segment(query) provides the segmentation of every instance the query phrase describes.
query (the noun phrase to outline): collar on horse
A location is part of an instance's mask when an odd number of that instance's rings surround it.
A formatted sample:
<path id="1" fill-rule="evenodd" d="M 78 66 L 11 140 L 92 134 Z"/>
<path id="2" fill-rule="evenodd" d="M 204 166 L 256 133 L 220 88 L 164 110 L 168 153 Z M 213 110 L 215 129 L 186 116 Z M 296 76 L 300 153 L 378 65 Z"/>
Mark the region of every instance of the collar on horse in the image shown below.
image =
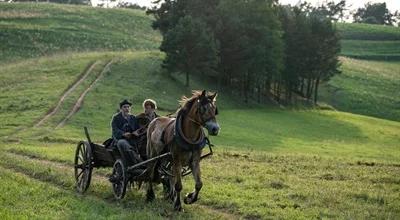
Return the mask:
<path id="1" fill-rule="evenodd" d="M 185 111 L 179 111 L 176 119 L 175 122 L 174 139 L 177 145 L 181 146 L 181 148 L 185 151 L 191 151 L 203 149 L 206 144 L 207 144 L 207 140 L 204 133 L 203 129 L 201 128 L 200 136 L 199 139 L 193 142 L 187 139 L 184 135 L 182 129 L 182 120 L 184 112 Z"/>

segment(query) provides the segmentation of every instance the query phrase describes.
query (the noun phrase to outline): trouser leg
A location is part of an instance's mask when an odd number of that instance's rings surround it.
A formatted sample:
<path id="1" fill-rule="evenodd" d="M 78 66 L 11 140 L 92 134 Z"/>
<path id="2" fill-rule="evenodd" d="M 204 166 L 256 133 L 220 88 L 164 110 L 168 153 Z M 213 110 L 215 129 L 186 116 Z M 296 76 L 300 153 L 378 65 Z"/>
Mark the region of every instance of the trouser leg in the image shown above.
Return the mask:
<path id="1" fill-rule="evenodd" d="M 137 163 L 141 161 L 141 159 L 139 155 L 133 148 L 129 143 L 127 140 L 123 139 L 119 140 L 118 139 L 117 146 L 118 148 L 122 155 L 121 155 L 126 162 L 129 163 Z"/>

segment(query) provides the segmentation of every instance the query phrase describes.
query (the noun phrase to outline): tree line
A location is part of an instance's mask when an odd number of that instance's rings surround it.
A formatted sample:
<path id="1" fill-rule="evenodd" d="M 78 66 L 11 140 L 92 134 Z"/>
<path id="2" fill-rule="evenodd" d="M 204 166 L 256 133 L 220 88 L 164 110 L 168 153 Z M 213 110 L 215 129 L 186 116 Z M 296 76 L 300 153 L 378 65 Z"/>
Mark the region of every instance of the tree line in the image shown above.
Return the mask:
<path id="1" fill-rule="evenodd" d="M 186 86 L 189 86 L 191 76 L 199 76 L 216 82 L 220 88 L 227 88 L 241 97 L 246 102 L 254 98 L 260 102 L 265 97 L 274 97 L 275 101 L 284 102 L 300 97 L 317 102 L 319 84 L 338 73 L 339 62 L 338 57 L 340 50 L 339 38 L 335 25 L 333 17 L 339 13 L 325 6 L 314 7 L 306 3 L 295 6 L 280 6 L 276 0 L 165 0 L 156 7 L 147 11 L 155 16 L 153 27 L 161 32 L 163 39 L 160 48 L 167 55 L 161 65 L 171 73 L 183 73 L 186 77 Z"/>
<path id="2" fill-rule="evenodd" d="M 387 7 L 385 2 L 381 3 L 372 3 L 368 2 L 362 8 L 358 8 L 352 15 L 353 15 L 353 19 L 355 23 L 367 23 L 372 24 L 389 25 L 393 26 L 396 22 L 400 22 L 400 12 L 398 11 L 393 12 L 395 13 L 390 12 L 388 8 Z"/>

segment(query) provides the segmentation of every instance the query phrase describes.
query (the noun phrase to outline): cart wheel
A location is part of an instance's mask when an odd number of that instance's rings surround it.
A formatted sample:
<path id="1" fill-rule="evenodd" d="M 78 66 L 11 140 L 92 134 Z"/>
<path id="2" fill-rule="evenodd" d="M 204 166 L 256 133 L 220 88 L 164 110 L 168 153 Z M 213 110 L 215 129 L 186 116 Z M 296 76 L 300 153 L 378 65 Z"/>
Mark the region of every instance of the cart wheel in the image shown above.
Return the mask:
<path id="1" fill-rule="evenodd" d="M 114 164 L 113 168 L 112 175 L 114 179 L 112 185 L 115 198 L 119 200 L 124 198 L 125 195 L 128 182 L 127 178 L 126 169 L 125 165 L 124 164 L 121 159 L 117 159 Z"/>
<path id="2" fill-rule="evenodd" d="M 76 184 L 76 188 L 78 192 L 83 194 L 88 188 L 90 184 L 93 166 L 92 163 L 92 157 L 93 157 L 92 153 L 92 149 L 89 143 L 85 141 L 82 141 L 78 143 L 75 154 L 75 165 L 74 167 Z"/>

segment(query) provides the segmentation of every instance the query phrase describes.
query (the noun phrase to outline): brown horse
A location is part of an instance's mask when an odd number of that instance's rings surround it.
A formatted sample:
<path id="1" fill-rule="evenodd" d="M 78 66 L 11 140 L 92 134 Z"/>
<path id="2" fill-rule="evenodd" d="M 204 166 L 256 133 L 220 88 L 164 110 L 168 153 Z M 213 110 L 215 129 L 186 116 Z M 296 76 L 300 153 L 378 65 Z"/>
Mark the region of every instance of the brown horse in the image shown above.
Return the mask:
<path id="1" fill-rule="evenodd" d="M 172 177 L 169 182 L 172 193 L 170 194 L 174 204 L 174 209 L 178 211 L 182 210 L 180 195 L 182 188 L 182 168 L 188 166 L 192 171 L 195 182 L 195 190 L 187 195 L 183 201 L 187 204 L 191 204 L 197 201 L 199 192 L 202 187 L 200 168 L 200 162 L 202 150 L 206 143 L 205 133 L 204 135 L 203 127 L 207 129 L 210 135 L 218 135 L 220 128 L 216 120 L 217 111 L 216 100 L 217 93 L 209 94 L 205 91 L 194 91 L 191 98 L 183 97 L 181 101 L 181 107 L 177 112 L 177 118 L 160 117 L 152 121 L 148 127 L 147 138 L 147 155 L 149 159 L 168 151 L 172 153 Z M 151 202 L 155 197 L 152 184 L 157 181 L 156 164 L 154 163 L 149 165 L 148 170 L 150 174 L 151 181 L 149 181 L 147 192 L 147 200 Z"/>

